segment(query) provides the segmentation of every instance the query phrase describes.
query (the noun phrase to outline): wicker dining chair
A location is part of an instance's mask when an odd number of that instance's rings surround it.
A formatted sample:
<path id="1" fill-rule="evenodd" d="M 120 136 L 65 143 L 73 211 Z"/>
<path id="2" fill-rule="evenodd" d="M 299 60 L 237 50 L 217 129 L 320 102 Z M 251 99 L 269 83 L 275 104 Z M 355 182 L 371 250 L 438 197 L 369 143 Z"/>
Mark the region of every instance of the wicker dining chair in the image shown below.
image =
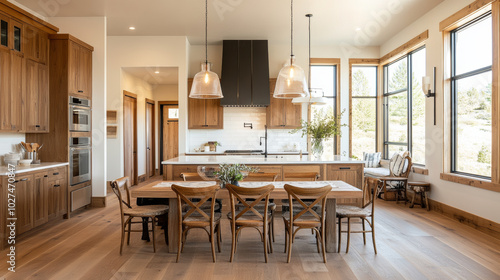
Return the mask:
<path id="1" fill-rule="evenodd" d="M 225 185 L 228 190 L 230 195 L 231 212 L 227 214 L 231 224 L 232 242 L 230 262 L 232 262 L 236 250 L 237 240 L 240 233 L 243 228 L 254 228 L 259 231 L 264 247 L 265 262 L 268 263 L 268 249 L 271 254 L 272 252 L 271 231 L 271 224 L 272 214 L 268 211 L 269 197 L 270 193 L 274 190 L 274 185 L 268 185 L 256 188 L 246 188 L 228 184 Z M 240 210 L 236 210 L 236 205 L 235 201 L 242 206 Z M 263 205 L 262 209 L 255 209 L 258 205 Z M 249 198 L 253 200 L 248 201 Z"/>
<path id="2" fill-rule="evenodd" d="M 285 183 L 284 187 L 288 195 L 290 211 L 283 213 L 283 219 L 285 226 L 285 251 L 288 250 L 287 262 L 290 262 L 293 241 L 297 232 L 302 229 L 310 229 L 316 233 L 316 240 L 318 253 L 320 253 L 320 242 L 322 250 L 324 263 L 326 263 L 325 238 L 325 219 L 326 217 L 325 208 L 327 196 L 333 188 L 329 185 L 321 187 L 311 188 L 296 187 Z M 300 208 L 301 212 L 295 212 L 293 201 L 297 202 Z M 320 203 L 321 207 L 314 209 L 315 206 Z"/>
<path id="3" fill-rule="evenodd" d="M 216 195 L 220 188 L 219 184 L 207 187 L 184 187 L 173 184 L 171 188 L 177 195 L 179 219 L 178 229 L 179 233 L 177 260 L 178 263 L 181 251 L 183 251 L 188 231 L 194 228 L 200 228 L 205 230 L 209 236 L 212 252 L 213 262 L 216 262 L 215 246 L 214 235 L 217 234 L 217 243 L 218 251 L 221 252 L 220 241 L 221 243 L 221 230 L 220 225 L 221 213 L 215 213 L 215 203 Z M 210 201 L 211 206 L 209 210 L 203 207 L 205 202 Z"/>
<path id="4" fill-rule="evenodd" d="M 130 232 L 143 232 L 143 230 L 132 230 L 130 225 L 137 223 L 143 223 L 143 221 L 133 221 L 134 218 L 145 218 L 147 223 L 152 223 L 152 231 L 153 249 L 156 253 L 155 234 L 155 226 L 157 222 L 157 217 L 168 214 L 169 206 L 165 205 L 132 206 L 130 202 L 130 182 L 128 177 L 123 177 L 111 182 L 111 187 L 118 199 L 120 208 L 121 222 L 121 235 L 120 254 L 121 256 L 126 232 L 128 233 L 127 242 L 128 246 L 130 243 Z M 126 195 L 126 201 L 123 200 L 122 193 L 119 188 L 124 188 Z M 165 234 L 167 234 L 167 228 L 165 225 Z"/>
<path id="5" fill-rule="evenodd" d="M 340 254 L 341 246 L 341 239 L 342 233 L 347 233 L 347 237 L 346 254 L 349 250 L 350 240 L 351 233 L 363 233 L 363 241 L 366 246 L 366 233 L 371 233 L 375 255 L 377 252 L 375 238 L 375 226 L 374 221 L 375 199 L 378 193 L 383 186 L 382 180 L 376 184 L 364 184 L 363 191 L 363 197 L 369 196 L 370 200 L 361 207 L 346 205 L 337 205 L 336 211 L 336 215 L 338 218 L 338 251 Z M 362 231 L 351 231 L 351 218 L 357 218 L 361 219 L 362 225 Z M 342 231 L 342 219 L 347 217 L 348 230 Z M 366 230 L 365 225 L 365 221 L 370 226 L 371 230 Z"/>

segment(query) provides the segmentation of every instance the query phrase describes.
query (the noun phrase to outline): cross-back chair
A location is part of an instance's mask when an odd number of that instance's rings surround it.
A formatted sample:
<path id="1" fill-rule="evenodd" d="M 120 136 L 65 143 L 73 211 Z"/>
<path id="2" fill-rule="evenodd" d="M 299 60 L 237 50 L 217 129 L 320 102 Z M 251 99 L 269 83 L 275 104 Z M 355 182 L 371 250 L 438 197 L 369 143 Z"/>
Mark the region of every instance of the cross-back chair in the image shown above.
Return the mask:
<path id="1" fill-rule="evenodd" d="M 389 165 L 390 175 L 386 177 L 378 177 L 379 180 L 382 184 L 380 192 L 382 193 L 387 192 L 396 192 L 396 202 L 397 204 L 401 198 L 406 205 L 407 195 L 407 190 L 408 178 L 411 170 L 412 164 L 412 160 L 409 155 L 399 156 L 394 155 L 390 160 Z"/>
<path id="2" fill-rule="evenodd" d="M 292 245 L 297 232 L 302 229 L 310 229 L 316 233 L 317 250 L 320 254 L 320 243 L 322 248 L 324 264 L 326 263 L 325 240 L 325 219 L 326 215 L 325 211 L 326 199 L 332 188 L 330 185 L 321 187 L 311 188 L 297 187 L 287 184 L 284 187 L 287 193 L 290 207 L 290 211 L 283 213 L 283 219 L 285 226 L 285 242 L 286 244 L 285 251 L 288 250 L 288 256 L 287 261 L 289 264 L 291 257 Z M 295 200 L 299 208 L 300 212 L 294 212 L 294 202 Z M 319 210 L 314 208 L 318 204 L 320 204 Z"/>
<path id="3" fill-rule="evenodd" d="M 254 228 L 259 231 L 264 247 L 265 262 L 268 263 L 268 249 L 271 254 L 272 252 L 271 231 L 273 217 L 269 210 L 269 195 L 274 189 L 274 185 L 268 185 L 256 188 L 246 188 L 229 184 L 225 184 L 230 194 L 231 212 L 227 214 L 231 223 L 232 241 L 231 254 L 230 261 L 232 262 L 236 250 L 237 240 L 240 233 L 243 228 Z M 236 210 L 236 202 L 239 206 L 239 210 Z"/>
<path id="4" fill-rule="evenodd" d="M 216 195 L 220 188 L 219 185 L 198 188 L 196 187 L 184 187 L 173 184 L 171 188 L 177 195 L 179 219 L 178 229 L 179 233 L 177 260 L 178 263 L 180 255 L 184 248 L 188 231 L 194 228 L 201 228 L 208 234 L 211 245 L 213 262 L 216 262 L 215 246 L 214 235 L 217 234 L 217 243 L 218 251 L 221 252 L 220 241 L 221 243 L 220 213 L 215 213 L 215 203 Z M 208 200 L 210 203 L 210 210 L 203 206 Z"/>
<path id="5" fill-rule="evenodd" d="M 145 218 L 145 223 L 151 223 L 152 227 L 153 250 L 156 252 L 155 237 L 155 225 L 157 222 L 157 217 L 167 214 L 170 206 L 163 205 L 132 206 L 130 202 L 130 182 L 128 177 L 123 177 L 111 182 L 111 188 L 117 197 L 119 202 L 121 222 L 121 235 L 120 254 L 121 256 L 126 232 L 128 233 L 127 242 L 128 246 L 130 243 L 130 232 L 143 232 L 143 230 L 132 230 L 130 225 L 138 223 L 143 223 L 143 221 L 133 221 L 134 218 Z M 123 198 L 120 188 L 123 188 L 126 194 L 126 202 Z M 167 227 L 165 227 L 165 234 L 167 234 Z"/>

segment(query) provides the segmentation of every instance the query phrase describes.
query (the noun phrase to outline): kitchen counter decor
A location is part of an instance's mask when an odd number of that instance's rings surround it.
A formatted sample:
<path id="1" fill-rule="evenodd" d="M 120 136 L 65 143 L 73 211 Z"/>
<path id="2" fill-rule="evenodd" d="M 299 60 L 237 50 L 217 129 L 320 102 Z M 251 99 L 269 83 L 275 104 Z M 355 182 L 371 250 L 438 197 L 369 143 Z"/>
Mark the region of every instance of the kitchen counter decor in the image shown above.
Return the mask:
<path id="1" fill-rule="evenodd" d="M 219 170 L 216 170 L 214 173 L 221 183 L 221 187 L 225 187 L 225 184 L 230 183 L 234 185 L 239 186 L 238 182 L 242 180 L 250 172 L 257 172 L 258 168 L 247 166 L 243 164 L 219 164 Z"/>

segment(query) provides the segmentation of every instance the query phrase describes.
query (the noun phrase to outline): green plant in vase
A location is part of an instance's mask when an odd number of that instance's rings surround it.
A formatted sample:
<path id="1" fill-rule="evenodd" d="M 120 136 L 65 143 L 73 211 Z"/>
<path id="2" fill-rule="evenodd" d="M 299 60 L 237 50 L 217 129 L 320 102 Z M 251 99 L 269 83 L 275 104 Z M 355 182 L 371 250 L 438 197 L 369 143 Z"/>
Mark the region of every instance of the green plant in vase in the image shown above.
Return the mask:
<path id="1" fill-rule="evenodd" d="M 302 132 L 302 137 L 307 136 L 311 137 L 311 150 L 312 154 L 316 157 L 320 157 L 323 153 L 324 148 L 323 146 L 323 142 L 325 139 L 340 135 L 341 133 L 341 127 L 346 125 L 341 125 L 341 118 L 344 112 L 344 111 L 336 117 L 331 107 L 327 109 L 321 109 L 315 112 L 313 120 L 309 121 L 301 120 L 301 127 L 300 127 L 289 132 L 293 133 Z"/>
<path id="2" fill-rule="evenodd" d="M 243 164 L 219 164 L 219 170 L 215 171 L 214 174 L 221 182 L 221 187 L 228 183 L 239 186 L 238 182 L 242 180 L 249 172 L 257 172 L 259 168 L 251 167 L 247 166 Z"/>

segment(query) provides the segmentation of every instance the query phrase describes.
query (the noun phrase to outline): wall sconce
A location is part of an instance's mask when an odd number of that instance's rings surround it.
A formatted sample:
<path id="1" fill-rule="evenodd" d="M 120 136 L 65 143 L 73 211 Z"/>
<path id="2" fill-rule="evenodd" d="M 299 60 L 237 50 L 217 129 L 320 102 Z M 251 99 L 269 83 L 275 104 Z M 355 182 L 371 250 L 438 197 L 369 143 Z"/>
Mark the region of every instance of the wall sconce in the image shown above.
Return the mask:
<path id="1" fill-rule="evenodd" d="M 433 92 L 431 89 L 431 78 L 428 76 L 423 77 L 422 80 L 422 89 L 426 97 L 433 97 L 434 99 L 434 125 L 436 125 L 436 99 L 435 101 L 436 95 L 436 67 L 434 67 L 433 70 Z"/>

